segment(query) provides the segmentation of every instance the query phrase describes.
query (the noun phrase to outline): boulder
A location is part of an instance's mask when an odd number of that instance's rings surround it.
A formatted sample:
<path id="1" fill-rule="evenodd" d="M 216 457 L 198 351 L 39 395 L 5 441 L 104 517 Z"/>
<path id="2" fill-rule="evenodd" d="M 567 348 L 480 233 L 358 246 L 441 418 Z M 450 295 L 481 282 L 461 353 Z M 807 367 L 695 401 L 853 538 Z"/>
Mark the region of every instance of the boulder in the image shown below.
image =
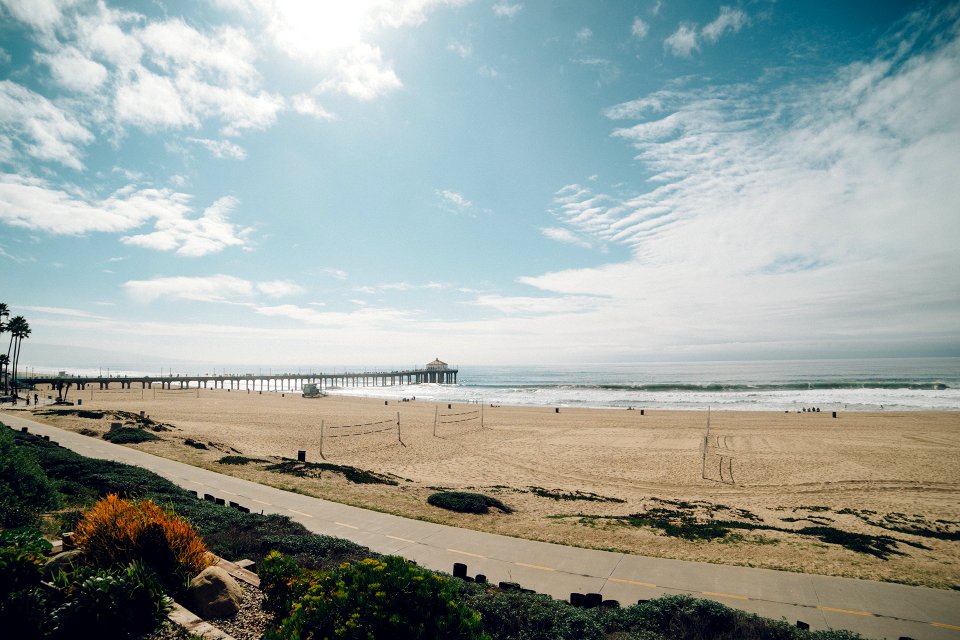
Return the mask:
<path id="1" fill-rule="evenodd" d="M 44 565 L 43 570 L 43 574 L 45 578 L 50 579 L 60 571 L 69 572 L 83 564 L 83 551 L 79 550 L 71 550 L 56 554 L 48 559 Z"/>
<path id="2" fill-rule="evenodd" d="M 220 618 L 234 616 L 239 610 L 243 595 L 242 589 L 234 579 L 222 568 L 211 566 L 192 579 L 187 592 L 187 597 L 191 610 L 199 616 L 205 618 Z"/>

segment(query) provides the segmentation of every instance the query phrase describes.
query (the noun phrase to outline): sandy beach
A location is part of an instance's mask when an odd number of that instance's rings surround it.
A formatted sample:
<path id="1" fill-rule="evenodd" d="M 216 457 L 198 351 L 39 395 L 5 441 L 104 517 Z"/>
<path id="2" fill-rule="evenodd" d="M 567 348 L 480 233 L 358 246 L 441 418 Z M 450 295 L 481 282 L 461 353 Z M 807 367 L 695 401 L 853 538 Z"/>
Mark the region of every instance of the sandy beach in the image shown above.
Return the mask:
<path id="1" fill-rule="evenodd" d="M 960 587 L 960 464 L 960 412 L 854 413 L 712 412 L 706 457 L 703 450 L 707 413 L 674 411 L 491 406 L 479 405 L 391 401 L 331 396 L 308 400 L 299 395 L 199 389 L 180 391 L 88 390 L 72 392 L 70 400 L 82 399 L 84 410 L 142 411 L 153 420 L 171 425 L 156 441 L 131 446 L 196 465 L 333 500 L 411 517 L 520 537 L 648 555 L 901 582 L 945 588 Z M 340 472 L 322 471 L 303 478 L 265 470 L 266 462 L 232 465 L 217 462 L 228 453 L 275 462 L 282 457 L 295 459 L 302 449 L 308 461 L 347 465 L 389 476 L 397 485 L 349 483 Z M 513 514 L 459 515 L 428 505 L 425 499 L 439 488 L 473 491 L 496 497 L 514 509 Z M 46 407 L 29 407 L 35 419 L 99 438 L 116 418 L 49 414 Z M 735 523 L 729 535 L 705 540 L 684 540 L 651 521 Z M 884 554 L 851 550 L 831 531 L 862 535 L 863 539 L 888 538 Z"/>

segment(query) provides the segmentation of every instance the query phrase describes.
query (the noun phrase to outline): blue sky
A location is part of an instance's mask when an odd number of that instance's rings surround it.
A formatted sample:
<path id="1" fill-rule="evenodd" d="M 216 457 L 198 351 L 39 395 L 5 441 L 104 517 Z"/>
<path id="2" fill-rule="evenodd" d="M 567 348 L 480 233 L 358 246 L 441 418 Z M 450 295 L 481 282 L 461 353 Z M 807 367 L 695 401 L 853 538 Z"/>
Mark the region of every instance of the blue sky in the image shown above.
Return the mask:
<path id="1" fill-rule="evenodd" d="M 21 358 L 34 366 L 152 366 L 159 362 L 293 366 L 417 364 L 438 357 L 457 364 L 525 364 L 660 360 L 927 355 L 960 354 L 960 4 L 938 2 L 557 2 L 429 0 L 310 2 L 263 0 L 166 1 L 0 0 L 0 297 L 34 329 Z"/>

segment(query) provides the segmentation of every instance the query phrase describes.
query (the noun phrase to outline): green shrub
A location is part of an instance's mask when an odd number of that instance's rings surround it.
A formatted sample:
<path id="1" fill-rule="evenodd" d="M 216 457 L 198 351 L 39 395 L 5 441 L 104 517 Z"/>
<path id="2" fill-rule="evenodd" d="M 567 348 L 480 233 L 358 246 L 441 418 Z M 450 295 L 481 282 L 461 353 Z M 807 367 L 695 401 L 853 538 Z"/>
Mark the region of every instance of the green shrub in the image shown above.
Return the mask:
<path id="1" fill-rule="evenodd" d="M 474 593 L 465 597 L 465 603 L 480 614 L 485 632 L 495 638 L 533 640 L 600 640 L 605 637 L 603 627 L 595 620 L 598 610 L 576 608 L 563 601 L 556 600 L 543 594 L 530 594 L 524 592 L 472 589 Z"/>
<path id="2" fill-rule="evenodd" d="M 115 444 L 134 444 L 160 439 L 155 434 L 138 427 L 133 428 L 129 427 L 118 427 L 120 428 L 111 427 L 109 431 L 101 437 L 106 440 Z"/>
<path id="3" fill-rule="evenodd" d="M 10 430 L 4 427 L 0 429 L 0 528 L 15 528 L 36 523 L 40 513 L 56 507 L 60 502 L 54 486 L 49 480 L 30 451 L 19 446 Z"/>
<path id="4" fill-rule="evenodd" d="M 309 637 L 426 639 L 431 638 L 483 638 L 480 616 L 460 601 L 457 588 L 449 579 L 422 569 L 399 557 L 390 556 L 382 559 L 369 558 L 354 564 L 345 563 L 335 571 L 320 574 L 293 606 L 290 615 L 276 628 L 263 636 L 269 640 L 298 640 Z"/>
<path id="5" fill-rule="evenodd" d="M 298 589 L 296 585 L 304 583 L 301 579 L 304 574 L 293 559 L 277 551 L 271 551 L 258 566 L 258 576 L 260 580 L 260 588 L 264 595 L 262 608 L 269 613 L 273 614 L 275 620 L 281 620 L 289 614 L 295 600 L 302 596 L 303 589 Z"/>
<path id="6" fill-rule="evenodd" d="M 70 638 L 83 637 L 88 630 L 96 630 L 97 637 L 106 639 L 135 637 L 153 631 L 163 622 L 172 605 L 172 600 L 165 595 L 160 580 L 154 572 L 138 561 L 124 567 L 109 569 L 93 569 L 84 567 L 69 575 L 61 572 L 55 581 L 63 595 L 63 602 L 50 612 L 51 638 Z"/>
<path id="7" fill-rule="evenodd" d="M 237 455 L 226 455 L 217 460 L 217 464 L 243 465 L 254 462 L 258 462 L 262 463 L 267 462 L 267 460 Z"/>
<path id="8" fill-rule="evenodd" d="M 429 496 L 427 500 L 430 505 L 457 512 L 480 514 L 488 513 L 491 506 L 505 513 L 511 513 L 512 509 L 497 499 L 481 494 L 465 492 L 450 491 L 435 493 Z"/>
<path id="9" fill-rule="evenodd" d="M 30 529 L 0 531 L 0 599 L 13 592 L 39 585 L 41 578 L 41 569 L 45 560 L 44 553 L 52 547 L 38 531 Z"/>
<path id="10" fill-rule="evenodd" d="M 44 552 L 51 547 L 42 537 L 38 531 L 21 529 L 0 531 L 0 628 L 9 638 L 32 638 L 41 637 L 49 608 L 45 595 L 40 588 L 41 570 L 44 560 Z"/>

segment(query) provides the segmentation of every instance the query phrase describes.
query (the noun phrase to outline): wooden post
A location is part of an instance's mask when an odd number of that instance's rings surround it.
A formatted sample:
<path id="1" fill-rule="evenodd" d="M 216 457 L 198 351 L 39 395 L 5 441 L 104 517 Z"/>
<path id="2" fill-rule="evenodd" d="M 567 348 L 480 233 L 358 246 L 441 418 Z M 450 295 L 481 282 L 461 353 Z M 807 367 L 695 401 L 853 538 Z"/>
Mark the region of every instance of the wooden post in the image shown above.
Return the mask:
<path id="1" fill-rule="evenodd" d="M 706 433 L 704 437 L 703 447 L 702 462 L 702 479 L 706 479 L 705 472 L 705 461 L 709 444 L 710 413 L 710 408 L 708 405 L 708 413 L 706 429 Z"/>
<path id="2" fill-rule="evenodd" d="M 321 426 L 320 451 L 320 455 L 322 459 L 326 459 L 325 458 L 323 451 L 324 431 L 324 420 L 321 421 Z"/>
<path id="3" fill-rule="evenodd" d="M 484 427 L 484 406 L 482 402 L 480 406 L 481 407 L 480 411 L 481 423 L 481 429 L 485 428 Z"/>
<path id="4" fill-rule="evenodd" d="M 433 436 L 437 437 L 437 424 L 439 407 L 438 404 L 435 408 L 435 418 L 433 430 Z"/>
<path id="5" fill-rule="evenodd" d="M 400 424 L 400 414 L 398 410 L 396 421 L 397 425 L 397 429 L 398 441 L 401 445 L 405 447 L 406 446 L 402 441 L 401 437 Z"/>

